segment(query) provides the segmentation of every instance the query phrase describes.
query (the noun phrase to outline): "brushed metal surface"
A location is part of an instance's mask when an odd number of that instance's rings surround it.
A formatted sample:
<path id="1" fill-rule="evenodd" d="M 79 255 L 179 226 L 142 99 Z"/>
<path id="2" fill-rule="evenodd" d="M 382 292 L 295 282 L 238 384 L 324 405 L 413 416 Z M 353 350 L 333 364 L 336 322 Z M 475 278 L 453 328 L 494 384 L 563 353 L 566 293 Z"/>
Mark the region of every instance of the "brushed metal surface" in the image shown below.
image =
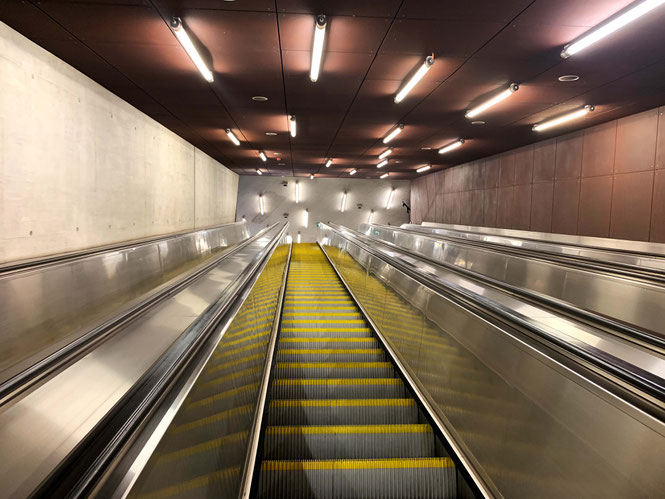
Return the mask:
<path id="1" fill-rule="evenodd" d="M 237 252 L 223 259 L 216 267 L 187 287 L 136 320 L 78 361 L 0 412 L 0 460 L 3 464 L 0 474 L 0 497 L 26 497 L 76 445 L 139 378 L 207 307 L 224 293 L 226 288 L 280 232 L 280 227 L 273 226 Z"/>
<path id="2" fill-rule="evenodd" d="M 599 313 L 659 333 L 665 339 L 665 287 L 563 266 L 537 259 L 515 256 L 493 251 L 490 244 L 486 249 L 407 231 L 394 227 L 362 224 L 360 228 L 361 232 L 439 261 L 460 267 L 518 287 L 530 290 L 565 301 L 581 308 Z"/>
<path id="3" fill-rule="evenodd" d="M 559 362 L 506 326 L 499 327 L 420 284 L 325 226 L 320 241 L 383 335 L 388 338 L 437 411 L 435 415 L 471 454 L 504 497 L 618 497 L 660 496 L 665 485 L 662 464 L 665 459 L 665 427 L 661 421 L 647 415 Z"/>
<path id="4" fill-rule="evenodd" d="M 235 223 L 207 230 L 200 230 L 102 253 L 98 253 L 0 276 L 0 351 L 4 352 L 0 359 L 0 383 L 7 379 L 134 304 L 181 273 L 214 256 L 221 256 L 234 245 L 249 238 L 247 224 Z"/>

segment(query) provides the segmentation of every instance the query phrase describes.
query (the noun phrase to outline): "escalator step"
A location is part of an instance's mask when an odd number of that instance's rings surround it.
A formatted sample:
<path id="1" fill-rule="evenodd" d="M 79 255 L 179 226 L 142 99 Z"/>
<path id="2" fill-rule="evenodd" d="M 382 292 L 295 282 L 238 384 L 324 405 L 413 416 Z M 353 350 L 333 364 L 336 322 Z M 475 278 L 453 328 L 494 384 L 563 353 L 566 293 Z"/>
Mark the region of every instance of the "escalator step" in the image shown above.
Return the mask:
<path id="1" fill-rule="evenodd" d="M 326 349 L 322 348 L 306 349 L 296 349 L 286 348 L 277 351 L 277 362 L 381 362 L 385 360 L 385 354 L 383 350 L 379 348 L 339 349 Z"/>
<path id="2" fill-rule="evenodd" d="M 406 394 L 405 386 L 400 378 L 380 378 L 368 379 L 348 378 L 346 379 L 274 379 L 272 386 L 272 397 L 276 399 L 328 399 L 371 398 L 403 398 Z"/>
<path id="3" fill-rule="evenodd" d="M 275 426 L 266 428 L 264 459 L 275 460 L 308 459 L 336 459 L 433 457 L 435 452 L 432 428 L 426 424 L 404 424 L 398 425 L 311 426 Z"/>
<path id="4" fill-rule="evenodd" d="M 413 399 L 402 398 L 400 399 L 332 399 L 272 400 L 269 406 L 268 425 L 275 426 L 312 424 L 317 425 L 392 424 L 410 424 L 418 422 L 418 407 Z"/>
<path id="5" fill-rule="evenodd" d="M 279 341 L 282 348 L 295 349 L 309 349 L 314 348 L 331 349 L 329 348 L 344 349 L 371 348 L 380 348 L 377 339 L 369 337 L 363 338 L 346 338 L 324 337 L 300 337 L 298 338 L 283 338 Z"/>
<path id="6" fill-rule="evenodd" d="M 456 488 L 456 472 L 453 462 L 448 458 L 413 458 L 409 459 L 328 460 L 296 461 L 263 461 L 259 483 L 258 498 L 291 498 L 295 499 L 316 498 L 336 499 L 363 498 L 421 498 L 444 499 L 455 497 Z"/>
<path id="7" fill-rule="evenodd" d="M 394 369 L 391 363 L 387 362 L 313 362 L 309 363 L 297 362 L 276 362 L 274 368 L 275 378 L 367 378 L 394 377 Z"/>
<path id="8" fill-rule="evenodd" d="M 369 338 L 374 337 L 368 328 L 348 329 L 333 328 L 325 329 L 288 329 L 284 328 L 280 330 L 280 339 L 293 338 L 310 338 L 314 337 L 321 338 L 328 338 L 334 335 L 337 338 Z"/>
<path id="9" fill-rule="evenodd" d="M 135 497 L 142 499 L 206 499 L 212 497 L 224 497 L 231 490 L 237 486 L 241 471 L 240 466 L 234 466 L 232 467 L 223 469 L 185 481 L 158 489 L 153 492 L 139 494 Z"/>

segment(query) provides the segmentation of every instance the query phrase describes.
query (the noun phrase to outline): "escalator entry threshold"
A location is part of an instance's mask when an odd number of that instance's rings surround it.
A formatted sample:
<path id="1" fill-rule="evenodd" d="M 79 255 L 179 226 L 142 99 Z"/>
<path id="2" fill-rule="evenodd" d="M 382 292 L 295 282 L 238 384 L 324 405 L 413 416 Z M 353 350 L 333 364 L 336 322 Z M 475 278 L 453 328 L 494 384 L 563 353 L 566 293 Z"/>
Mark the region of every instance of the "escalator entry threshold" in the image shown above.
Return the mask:
<path id="1" fill-rule="evenodd" d="M 444 498 L 457 496 L 457 480 L 455 467 L 386 356 L 385 352 L 319 247 L 314 244 L 294 244 L 284 300 L 268 408 L 258 488 L 258 498 L 354 498 L 359 497 Z"/>

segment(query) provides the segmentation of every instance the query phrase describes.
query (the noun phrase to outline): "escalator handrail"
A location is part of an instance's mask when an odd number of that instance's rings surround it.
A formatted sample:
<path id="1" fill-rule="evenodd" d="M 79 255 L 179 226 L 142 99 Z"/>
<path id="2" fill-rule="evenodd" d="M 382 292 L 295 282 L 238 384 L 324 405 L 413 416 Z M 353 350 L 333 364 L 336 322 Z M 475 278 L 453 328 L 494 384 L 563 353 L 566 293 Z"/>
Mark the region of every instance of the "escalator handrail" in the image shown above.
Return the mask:
<path id="1" fill-rule="evenodd" d="M 634 392 L 638 390 L 653 397 L 661 402 L 665 400 L 665 387 L 662 379 L 633 365 L 624 362 L 619 359 L 600 350 L 589 347 L 584 348 L 563 340 L 553 335 L 546 330 L 529 322 L 505 307 L 501 306 L 490 300 L 474 294 L 452 283 L 446 283 L 416 271 L 396 258 L 387 255 L 373 248 L 347 227 L 341 228 L 335 224 L 329 223 L 320 225 L 331 228 L 338 236 L 359 247 L 363 250 L 435 292 L 454 301 L 464 307 L 470 309 L 475 313 L 486 315 L 488 311 L 505 323 L 512 327 L 517 326 L 516 331 L 525 330 L 562 349 L 577 363 L 582 359 L 604 372 L 609 373 L 628 383 Z"/>
<path id="2" fill-rule="evenodd" d="M 144 314 L 163 301 L 191 284 L 223 260 L 231 257 L 260 237 L 271 228 L 265 228 L 254 236 L 244 240 L 237 244 L 228 251 L 201 264 L 175 280 L 158 287 L 148 296 L 108 320 L 88 331 L 74 340 L 26 368 L 0 384 L 0 407 L 5 405 L 55 372 L 68 364 L 117 331 L 129 322 Z"/>
<path id="3" fill-rule="evenodd" d="M 644 342 L 641 346 L 656 347 L 661 355 L 665 347 L 665 337 L 654 332 L 589 310 L 583 309 L 571 303 L 554 297 L 493 278 L 472 270 L 439 260 L 379 238 L 372 237 L 376 242 L 393 250 L 397 250 L 413 258 L 418 259 L 431 265 L 441 267 L 449 271 L 457 273 L 469 279 L 479 281 L 485 284 L 516 295 L 528 300 L 570 316 L 613 334 L 618 333 L 630 341 L 632 337 L 637 337 Z M 387 229 L 409 235 L 410 231 L 393 227 L 384 227 Z M 420 236 L 435 239 L 425 234 L 417 234 Z"/>
<path id="4" fill-rule="evenodd" d="M 261 269 L 268 260 L 288 229 L 288 223 L 284 223 L 279 231 L 255 256 L 249 265 L 240 272 L 217 300 L 208 307 L 179 337 L 155 363 L 111 409 L 47 477 L 33 493 L 33 497 L 82 497 L 87 495 L 107 470 L 109 465 L 179 377 L 183 371 L 194 359 L 212 333 L 221 323 L 227 324 L 234 319 L 235 311 L 230 318 L 227 313 L 233 309 L 233 305 L 248 287 L 253 285 Z M 274 224 L 259 233 L 253 240 L 273 229 L 279 224 Z"/>

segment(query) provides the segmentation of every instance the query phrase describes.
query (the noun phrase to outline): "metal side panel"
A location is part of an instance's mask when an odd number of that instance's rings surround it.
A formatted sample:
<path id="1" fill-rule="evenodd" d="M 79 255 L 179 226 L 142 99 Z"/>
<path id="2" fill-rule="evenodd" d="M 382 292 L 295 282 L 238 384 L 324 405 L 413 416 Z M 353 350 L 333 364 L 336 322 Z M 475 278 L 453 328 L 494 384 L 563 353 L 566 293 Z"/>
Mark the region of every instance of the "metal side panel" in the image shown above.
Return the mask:
<path id="1" fill-rule="evenodd" d="M 95 425 L 180 336 L 209 306 L 223 295 L 226 289 L 281 231 L 275 225 L 237 252 L 224 259 L 215 267 L 188 287 L 158 305 L 148 313 L 128 325 L 94 350 L 32 391 L 0 411 L 0 460 L 3 464 L 0 474 L 0 497 L 23 497 L 29 495 L 90 431 Z M 256 335 L 251 341 L 260 339 Z"/>
<path id="2" fill-rule="evenodd" d="M 201 230 L 100 253 L 93 254 L 48 265 L 0 275 L 0 351 L 4 352 L 0 359 L 0 383 L 9 378 L 114 316 L 136 304 L 159 288 L 165 286 L 179 275 L 216 256 L 220 256 L 250 236 L 245 224 L 231 224 L 208 230 Z"/>
<path id="3" fill-rule="evenodd" d="M 644 413 L 550 357 L 509 329 L 493 324 L 411 279 L 332 231 L 321 232 L 324 248 L 340 273 L 432 409 L 432 416 L 476 470 L 489 479 L 496 493 L 508 497 L 653 497 L 661 495 L 665 485 L 662 464 L 665 460 L 665 427 L 662 422 Z"/>

